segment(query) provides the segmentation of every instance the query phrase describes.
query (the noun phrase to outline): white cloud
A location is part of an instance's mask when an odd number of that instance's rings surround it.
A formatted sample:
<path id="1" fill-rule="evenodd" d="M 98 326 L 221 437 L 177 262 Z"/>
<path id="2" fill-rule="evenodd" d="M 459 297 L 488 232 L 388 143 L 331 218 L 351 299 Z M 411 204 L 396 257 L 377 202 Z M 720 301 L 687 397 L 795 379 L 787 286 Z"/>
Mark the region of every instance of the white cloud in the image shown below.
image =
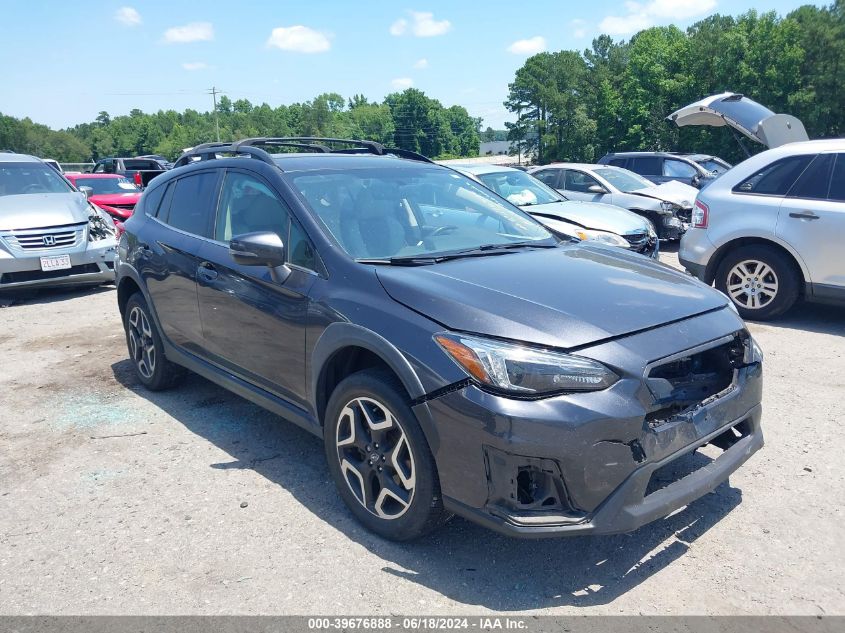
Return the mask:
<path id="1" fill-rule="evenodd" d="M 545 38 L 541 36 L 530 37 L 532 38 L 514 41 L 507 49 L 508 52 L 519 55 L 533 55 L 545 51 L 547 46 Z"/>
<path id="2" fill-rule="evenodd" d="M 114 15 L 114 19 L 126 26 L 132 27 L 140 25 L 142 22 L 141 16 L 137 10 L 131 7 L 122 7 L 116 11 Z"/>
<path id="3" fill-rule="evenodd" d="M 452 26 L 450 20 L 436 20 L 433 13 L 427 12 L 407 11 L 411 18 L 410 22 L 404 18 L 399 18 L 390 26 L 389 31 L 391 35 L 398 36 L 405 35 L 408 31 L 410 25 L 410 33 L 417 37 L 430 37 L 442 35 L 448 32 Z"/>
<path id="4" fill-rule="evenodd" d="M 189 71 L 195 71 L 207 69 L 208 65 L 204 62 L 186 62 L 182 64 L 182 69 Z"/>
<path id="5" fill-rule="evenodd" d="M 397 20 L 390 26 L 389 31 L 391 35 L 398 36 L 402 35 L 406 32 L 408 24 L 407 19 L 401 18 Z"/>
<path id="6" fill-rule="evenodd" d="M 288 51 L 303 53 L 319 53 L 328 51 L 331 47 L 329 35 L 301 25 L 296 25 L 289 27 L 280 27 L 274 28 L 267 42 L 267 47 L 273 47 Z"/>
<path id="7" fill-rule="evenodd" d="M 213 25 L 209 22 L 195 22 L 177 27 L 172 27 L 166 30 L 164 34 L 164 40 L 169 43 L 187 43 L 199 41 L 210 41 L 214 39 L 214 30 Z"/>
<path id="8" fill-rule="evenodd" d="M 685 20 L 707 14 L 716 7 L 717 0 L 651 0 L 644 3 L 629 1 L 625 3 L 628 14 L 623 16 L 613 15 L 605 17 L 599 25 L 601 31 L 610 35 L 629 35 L 650 27 L 658 23 L 668 23 Z"/>
<path id="9" fill-rule="evenodd" d="M 397 90 L 404 90 L 413 87 L 413 80 L 410 78 L 404 77 L 406 78 L 397 78 L 392 80 L 391 83 L 392 87 Z"/>
<path id="10" fill-rule="evenodd" d="M 428 60 L 425 58 L 421 58 L 414 63 L 413 66 L 414 69 L 424 69 L 428 68 L 429 64 Z"/>

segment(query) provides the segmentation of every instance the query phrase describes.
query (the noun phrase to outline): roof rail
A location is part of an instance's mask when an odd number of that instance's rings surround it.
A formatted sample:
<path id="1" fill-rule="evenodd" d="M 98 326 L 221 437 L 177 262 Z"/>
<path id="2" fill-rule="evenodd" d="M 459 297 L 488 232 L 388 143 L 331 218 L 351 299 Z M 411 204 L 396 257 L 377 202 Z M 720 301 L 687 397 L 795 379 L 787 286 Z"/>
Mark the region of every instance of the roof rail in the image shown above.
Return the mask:
<path id="1" fill-rule="evenodd" d="M 402 158 L 424 162 L 433 163 L 431 159 L 413 151 L 396 148 L 388 148 L 379 142 L 354 139 L 346 139 L 323 137 L 256 137 L 233 142 L 214 142 L 201 144 L 182 154 L 174 164 L 174 168 L 188 164 L 196 160 L 207 160 L 217 158 L 217 154 L 247 154 L 266 163 L 275 165 L 271 154 L 259 147 L 287 147 L 322 153 L 335 153 L 352 154 L 369 153 L 377 155 L 392 155 Z M 348 147 L 333 148 L 329 145 L 345 145 Z"/>

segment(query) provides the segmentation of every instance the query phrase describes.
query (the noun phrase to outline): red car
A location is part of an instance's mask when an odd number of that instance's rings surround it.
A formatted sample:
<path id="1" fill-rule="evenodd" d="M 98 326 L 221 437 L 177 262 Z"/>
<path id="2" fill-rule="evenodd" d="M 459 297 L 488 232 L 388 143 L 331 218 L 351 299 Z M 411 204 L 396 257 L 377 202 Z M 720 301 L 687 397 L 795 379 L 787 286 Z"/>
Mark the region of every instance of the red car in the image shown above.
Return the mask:
<path id="1" fill-rule="evenodd" d="M 66 178 L 77 188 L 88 187 L 93 189 L 88 198 L 91 202 L 109 213 L 116 222 L 121 222 L 131 216 L 135 206 L 142 193 L 138 187 L 125 177 L 114 174 L 65 174 Z"/>

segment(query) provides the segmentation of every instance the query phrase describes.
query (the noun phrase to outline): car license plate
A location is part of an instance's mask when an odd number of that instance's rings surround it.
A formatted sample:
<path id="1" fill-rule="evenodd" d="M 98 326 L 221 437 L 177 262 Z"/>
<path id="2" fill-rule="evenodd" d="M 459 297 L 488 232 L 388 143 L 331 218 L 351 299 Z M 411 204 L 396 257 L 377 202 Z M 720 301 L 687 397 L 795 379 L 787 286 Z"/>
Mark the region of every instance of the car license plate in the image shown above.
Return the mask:
<path id="1" fill-rule="evenodd" d="M 69 255 L 60 255 L 56 256 L 40 257 L 41 267 L 42 271 L 49 271 L 67 269 L 71 268 L 71 261 Z"/>

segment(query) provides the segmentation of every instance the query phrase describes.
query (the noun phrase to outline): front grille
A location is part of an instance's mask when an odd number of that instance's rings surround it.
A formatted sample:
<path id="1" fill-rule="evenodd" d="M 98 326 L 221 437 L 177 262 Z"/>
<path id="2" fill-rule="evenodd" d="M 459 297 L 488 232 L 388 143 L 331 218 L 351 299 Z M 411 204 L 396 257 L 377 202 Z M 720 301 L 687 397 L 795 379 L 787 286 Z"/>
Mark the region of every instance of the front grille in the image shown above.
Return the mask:
<path id="1" fill-rule="evenodd" d="M 91 263 L 82 265 L 75 265 L 68 269 L 54 270 L 45 271 L 39 270 L 4 273 L 0 276 L 0 285 L 53 279 L 66 277 L 72 275 L 76 275 L 101 272 L 99 268 L 96 264 Z"/>
<path id="2" fill-rule="evenodd" d="M 135 209 L 135 204 L 107 204 L 109 205 L 104 205 L 113 208 L 131 211 Z"/>
<path id="3" fill-rule="evenodd" d="M 653 427 L 666 423 L 675 416 L 699 405 L 706 400 L 727 390 L 733 384 L 735 371 L 744 365 L 747 334 L 738 333 L 725 342 L 687 354 L 677 355 L 651 366 L 646 375 L 646 382 L 654 398 L 654 410 L 647 414 L 646 421 Z"/>
<path id="4" fill-rule="evenodd" d="M 84 225 L 63 226 L 41 229 L 36 229 L 9 231 L 2 233 L 2 238 L 13 251 L 27 252 L 62 249 L 78 246 L 85 238 L 85 230 Z"/>

